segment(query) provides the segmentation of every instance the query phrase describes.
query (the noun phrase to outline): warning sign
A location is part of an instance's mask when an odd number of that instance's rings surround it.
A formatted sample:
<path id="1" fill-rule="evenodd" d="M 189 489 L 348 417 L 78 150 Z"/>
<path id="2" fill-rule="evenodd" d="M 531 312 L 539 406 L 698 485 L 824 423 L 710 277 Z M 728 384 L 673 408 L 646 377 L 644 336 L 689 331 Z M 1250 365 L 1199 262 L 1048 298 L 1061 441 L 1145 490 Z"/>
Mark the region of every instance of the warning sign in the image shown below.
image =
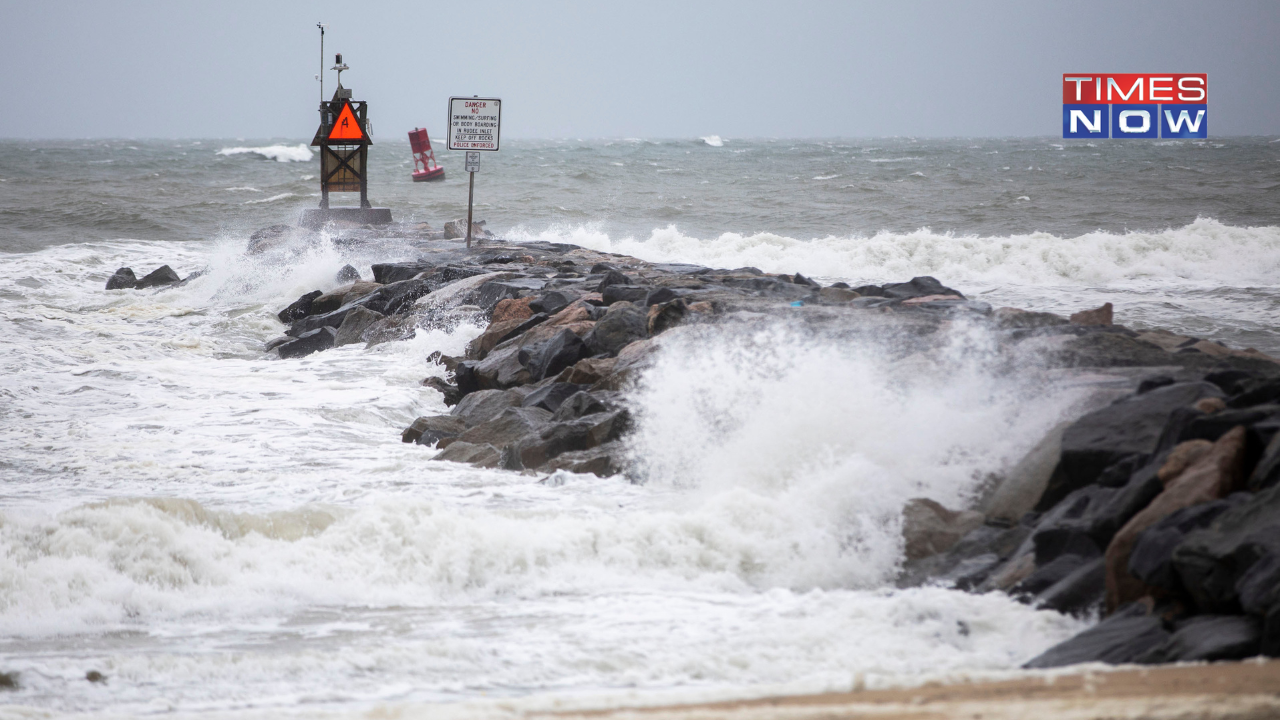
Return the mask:
<path id="1" fill-rule="evenodd" d="M 352 110 L 350 103 L 344 103 L 343 107 L 338 116 L 328 136 L 328 140 L 363 140 L 365 136 Z"/>
<path id="2" fill-rule="evenodd" d="M 498 151 L 500 142 L 500 128 L 501 100 L 496 98 L 452 97 L 449 102 L 449 116 L 447 146 L 448 150 Z"/>

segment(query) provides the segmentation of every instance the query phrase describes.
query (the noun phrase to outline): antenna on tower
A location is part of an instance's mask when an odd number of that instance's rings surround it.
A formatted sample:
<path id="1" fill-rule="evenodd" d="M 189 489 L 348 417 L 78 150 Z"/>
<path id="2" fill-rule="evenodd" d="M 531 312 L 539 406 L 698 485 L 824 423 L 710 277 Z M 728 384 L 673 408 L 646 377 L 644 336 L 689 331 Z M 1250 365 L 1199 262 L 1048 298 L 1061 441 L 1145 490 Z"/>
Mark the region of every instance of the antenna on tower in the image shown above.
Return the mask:
<path id="1" fill-rule="evenodd" d="M 316 25 L 320 31 L 320 72 L 316 77 L 320 84 L 320 101 L 324 102 L 323 80 L 324 48 L 324 35 L 326 25 L 318 21 Z"/>

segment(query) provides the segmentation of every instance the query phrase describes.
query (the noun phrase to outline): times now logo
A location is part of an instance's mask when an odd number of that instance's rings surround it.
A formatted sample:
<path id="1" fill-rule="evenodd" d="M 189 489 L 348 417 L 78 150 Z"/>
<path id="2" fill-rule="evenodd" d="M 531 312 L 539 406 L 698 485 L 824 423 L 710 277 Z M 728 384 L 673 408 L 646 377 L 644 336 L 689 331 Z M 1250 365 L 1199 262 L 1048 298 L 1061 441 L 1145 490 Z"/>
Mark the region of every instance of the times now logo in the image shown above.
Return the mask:
<path id="1" fill-rule="evenodd" d="M 1092 74 L 1063 74 L 1063 138 L 1207 138 L 1207 74 Z"/>

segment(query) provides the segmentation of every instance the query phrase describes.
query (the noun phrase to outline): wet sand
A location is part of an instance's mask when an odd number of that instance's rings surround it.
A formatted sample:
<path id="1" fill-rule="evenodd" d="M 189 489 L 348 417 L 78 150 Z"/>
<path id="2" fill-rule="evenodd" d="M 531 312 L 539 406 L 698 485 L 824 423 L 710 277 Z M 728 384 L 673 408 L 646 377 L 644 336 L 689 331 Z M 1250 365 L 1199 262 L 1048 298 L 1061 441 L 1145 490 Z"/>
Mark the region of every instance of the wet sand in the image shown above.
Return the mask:
<path id="1" fill-rule="evenodd" d="M 890 689 L 647 708 L 541 713 L 536 717 L 665 720 L 701 720 L 715 718 L 751 720 L 874 718 L 886 720 L 949 720 L 961 718 L 977 720 L 1167 720 L 1268 720 L 1280 718 L 1280 660 L 1108 670 L 1076 671 L 1001 681 L 934 684 L 905 689 Z"/>

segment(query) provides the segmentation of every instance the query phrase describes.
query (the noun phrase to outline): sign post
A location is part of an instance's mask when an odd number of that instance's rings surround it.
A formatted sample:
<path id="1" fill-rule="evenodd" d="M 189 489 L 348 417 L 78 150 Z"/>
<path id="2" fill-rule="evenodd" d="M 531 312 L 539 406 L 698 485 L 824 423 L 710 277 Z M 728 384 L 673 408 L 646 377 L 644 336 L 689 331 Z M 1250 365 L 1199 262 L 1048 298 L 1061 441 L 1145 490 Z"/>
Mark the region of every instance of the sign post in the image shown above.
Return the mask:
<path id="1" fill-rule="evenodd" d="M 470 98 L 462 97 L 451 97 L 449 101 L 449 115 L 447 149 L 467 151 L 465 168 L 469 175 L 469 188 L 466 243 L 467 247 L 471 247 L 475 173 L 479 171 L 480 151 L 498 152 L 500 144 L 500 130 L 501 100 L 497 98 L 481 98 L 474 96 Z"/>

